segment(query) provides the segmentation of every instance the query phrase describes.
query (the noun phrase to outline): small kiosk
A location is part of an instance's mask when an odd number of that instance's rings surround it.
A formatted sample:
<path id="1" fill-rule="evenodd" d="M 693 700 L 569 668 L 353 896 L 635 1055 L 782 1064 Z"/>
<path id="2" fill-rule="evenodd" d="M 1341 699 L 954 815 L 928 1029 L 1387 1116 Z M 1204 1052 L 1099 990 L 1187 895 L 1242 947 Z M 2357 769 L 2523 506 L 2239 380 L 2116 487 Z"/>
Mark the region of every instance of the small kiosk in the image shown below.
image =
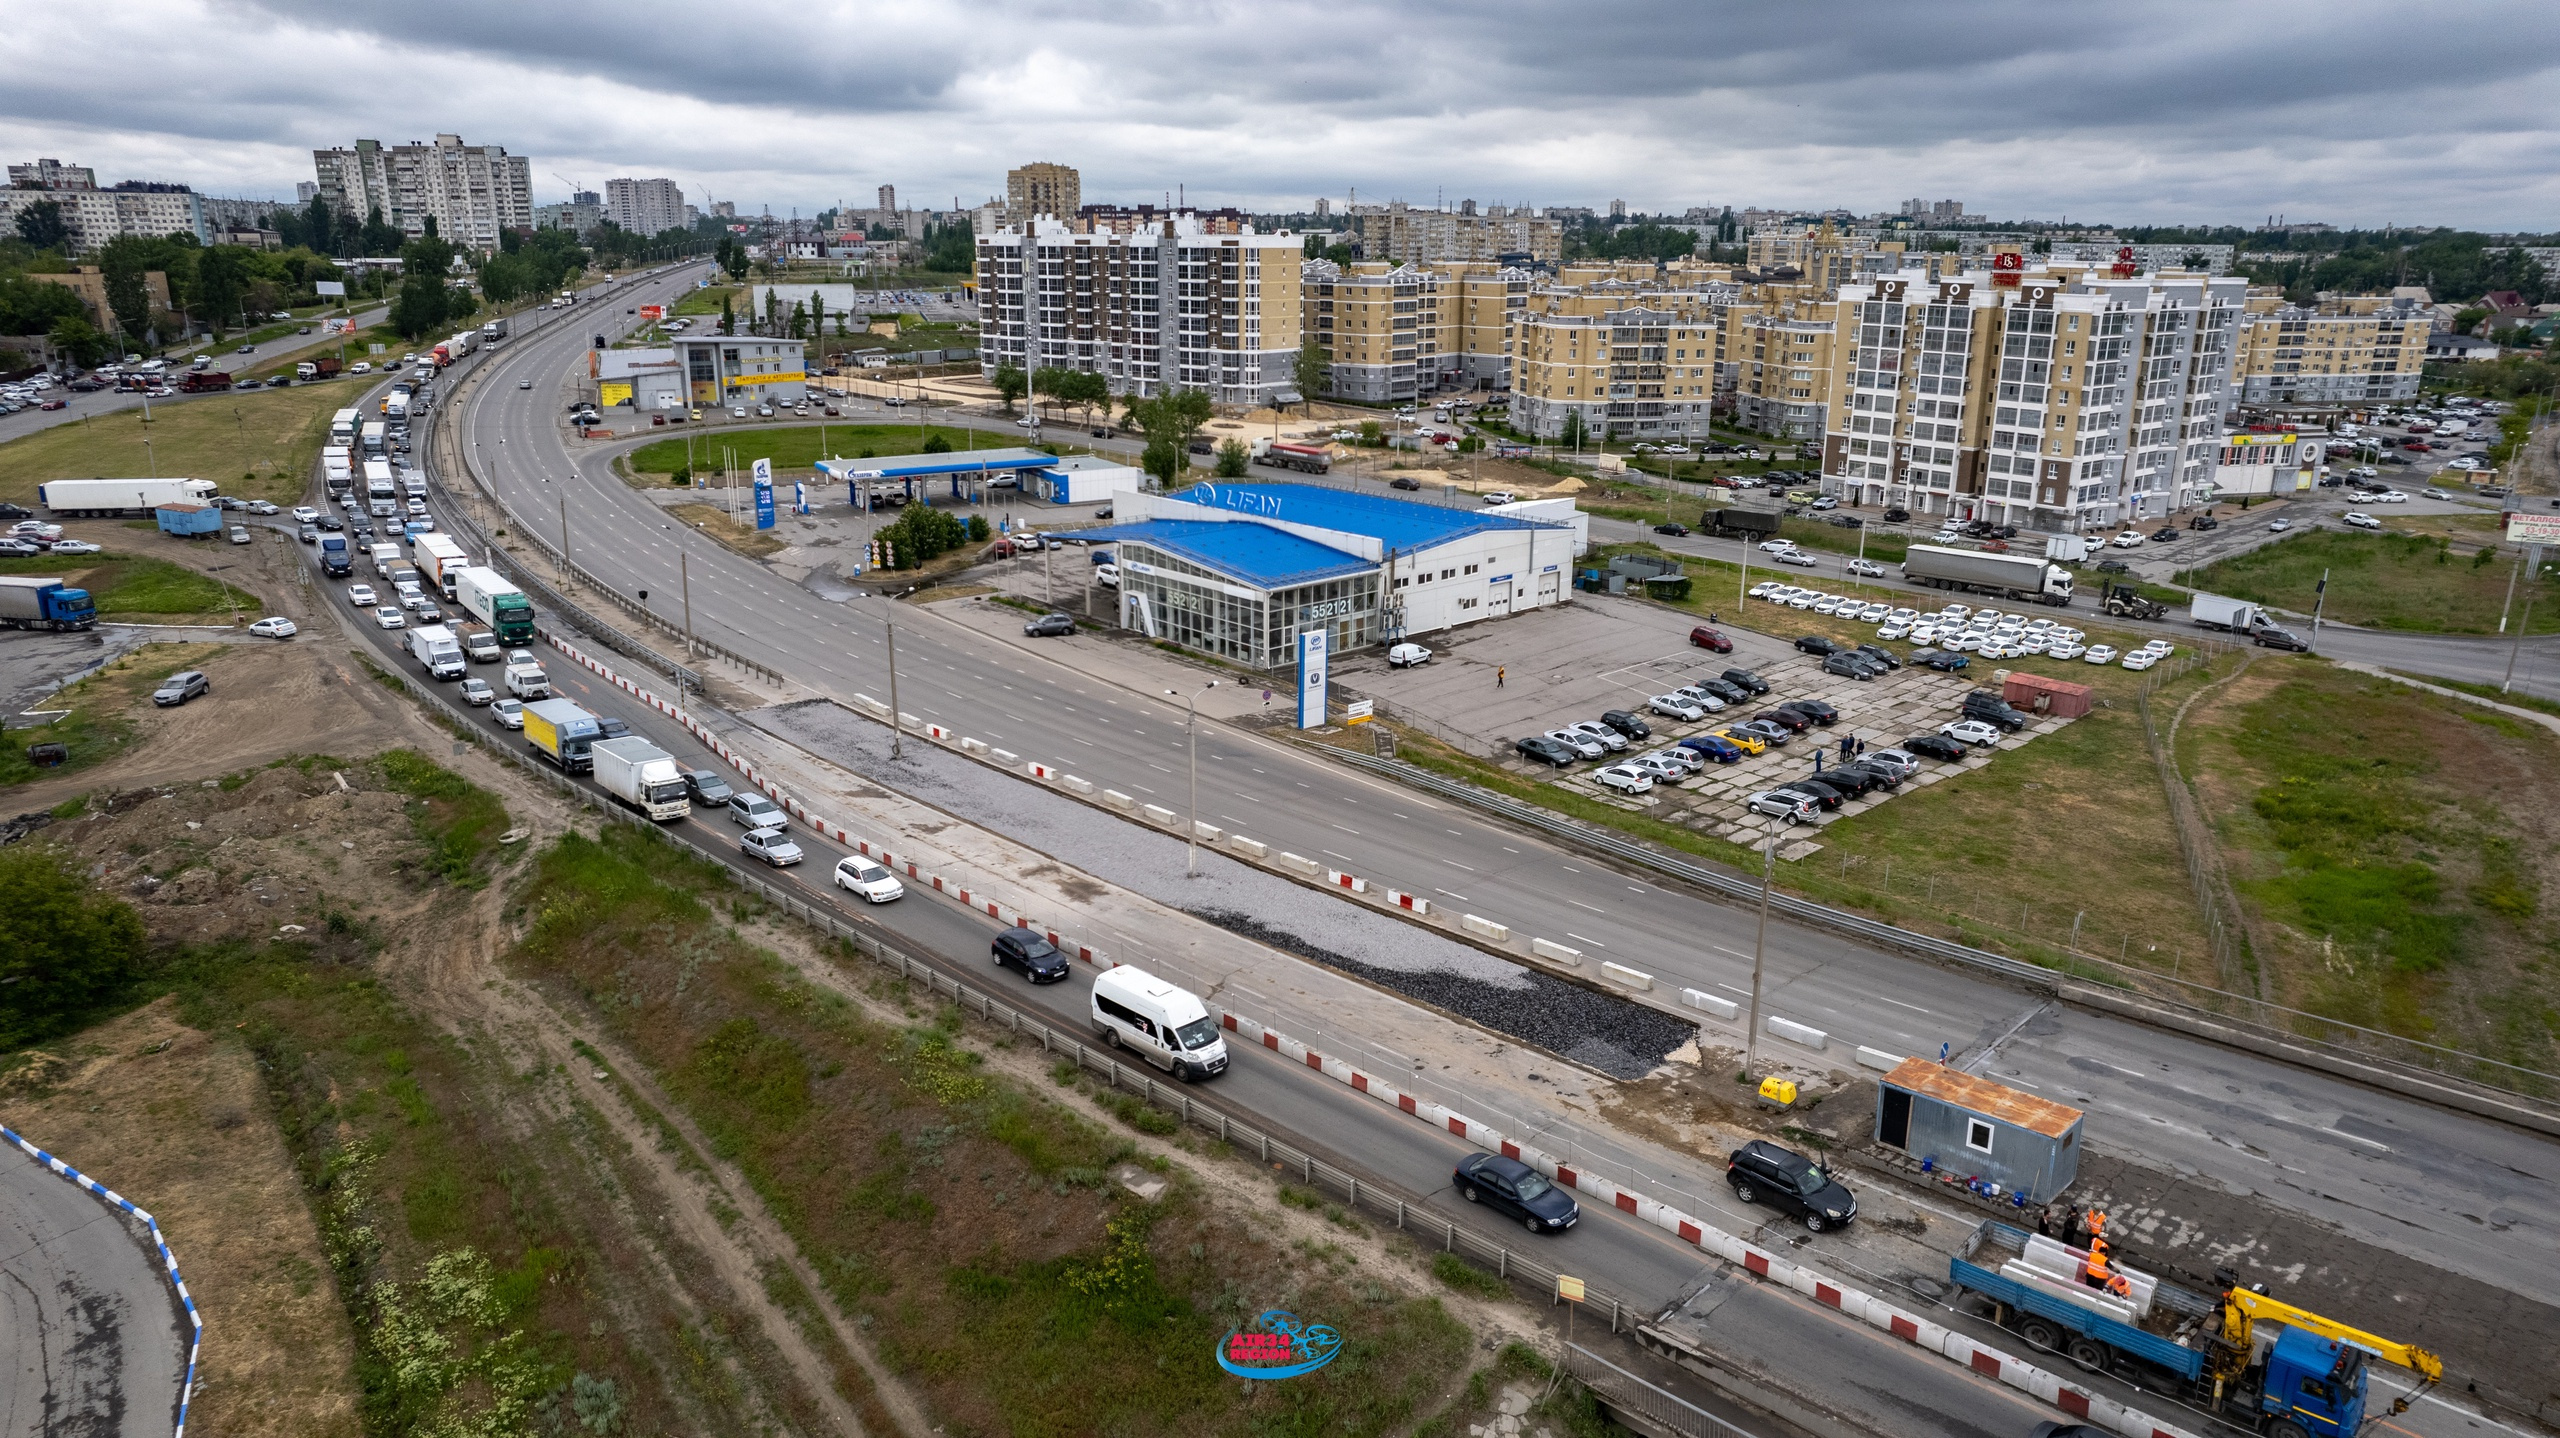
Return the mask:
<path id="1" fill-rule="evenodd" d="M 2049 1201 L 2075 1181 L 2084 1112 L 1945 1065 L 1909 1057 L 1880 1080 L 1874 1139 L 1940 1170 L 1982 1178 L 2033 1203 Z"/>

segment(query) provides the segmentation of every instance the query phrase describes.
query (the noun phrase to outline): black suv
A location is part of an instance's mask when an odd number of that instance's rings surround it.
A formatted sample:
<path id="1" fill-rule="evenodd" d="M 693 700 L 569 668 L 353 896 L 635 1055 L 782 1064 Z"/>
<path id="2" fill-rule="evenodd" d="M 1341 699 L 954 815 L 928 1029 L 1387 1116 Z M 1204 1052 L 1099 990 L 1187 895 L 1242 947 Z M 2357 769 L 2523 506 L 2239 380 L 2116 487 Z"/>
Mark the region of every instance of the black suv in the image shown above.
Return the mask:
<path id="1" fill-rule="evenodd" d="M 1729 668 L 1721 672 L 1722 679 L 1753 696 L 1767 695 L 1770 691 L 1770 685 L 1754 672 L 1739 668 Z"/>
<path id="2" fill-rule="evenodd" d="M 1762 1140 L 1752 1140 L 1729 1156 L 1727 1178 L 1738 1199 L 1746 1203 L 1765 1202 L 1800 1215 L 1808 1230 L 1816 1233 L 1843 1226 L 1854 1218 L 1857 1208 L 1855 1197 L 1819 1165 L 1801 1155 Z"/>
<path id="3" fill-rule="evenodd" d="M 1025 623 L 1024 630 L 1026 637 L 1055 637 L 1071 635 L 1076 632 L 1074 620 L 1064 613 L 1053 613 Z"/>
<path id="4" fill-rule="evenodd" d="M 2260 625 L 2251 631 L 2253 641 L 2260 646 L 2299 652 L 2308 651 L 2310 646 L 2303 638 L 2287 629 L 2272 625 Z"/>
<path id="5" fill-rule="evenodd" d="M 1876 776 L 1852 763 L 1824 769 L 1811 778 L 1839 790 L 1848 799 L 1858 798 L 1883 786 Z"/>
<path id="6" fill-rule="evenodd" d="M 1820 809 L 1827 811 L 1839 808 L 1847 796 L 1841 791 L 1824 782 L 1807 777 L 1794 780 L 1774 788 L 1771 792 L 1802 797 L 1814 801 Z"/>
<path id="7" fill-rule="evenodd" d="M 2006 732 L 2014 733 L 2026 726 L 2030 716 L 2008 704 L 2001 695 L 1987 690 L 1974 690 L 1967 693 L 1962 703 L 1963 716 L 1992 724 Z"/>
<path id="8" fill-rule="evenodd" d="M 1630 712 L 1621 710 L 1611 710 L 1603 713 L 1600 717 L 1602 723 L 1630 739 L 1639 740 L 1648 739 L 1652 732 L 1648 724 L 1640 717 Z"/>

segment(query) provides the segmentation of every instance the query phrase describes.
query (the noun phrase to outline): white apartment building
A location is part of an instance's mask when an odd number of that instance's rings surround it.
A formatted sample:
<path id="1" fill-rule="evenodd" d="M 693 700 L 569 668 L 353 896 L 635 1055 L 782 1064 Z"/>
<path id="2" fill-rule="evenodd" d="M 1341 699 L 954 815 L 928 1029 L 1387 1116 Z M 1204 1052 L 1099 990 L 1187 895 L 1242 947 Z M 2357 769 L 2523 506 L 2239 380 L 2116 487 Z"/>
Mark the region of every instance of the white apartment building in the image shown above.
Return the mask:
<path id="1" fill-rule="evenodd" d="M 432 144 L 417 142 L 387 148 L 376 140 L 359 140 L 354 147 L 313 151 L 319 191 L 335 211 L 360 222 L 378 207 L 387 221 L 411 237 L 423 235 L 427 218 L 434 218 L 440 237 L 466 249 L 495 250 L 502 230 L 533 228 L 529 159 L 508 154 L 503 147 L 465 145 L 457 134 L 439 134 Z"/>
<path id="2" fill-rule="evenodd" d="M 669 178 L 638 179 L 616 178 L 607 181 L 604 206 L 605 217 L 627 233 L 652 237 L 667 229 L 684 227 L 687 207 L 682 190 Z"/>
<path id="3" fill-rule="evenodd" d="M 189 234 L 202 243 L 212 243 L 212 229 L 206 218 L 204 198 L 184 190 L 82 189 L 0 189 L 0 230 L 14 236 L 19 213 L 49 200 L 59 207 L 72 253 L 93 253 L 110 241 L 122 237 L 164 238 L 175 233 Z"/>
<path id="4" fill-rule="evenodd" d="M 1301 238 L 1291 233 L 1208 233 L 1190 216 L 1176 215 L 1140 234 L 1081 233 L 1062 220 L 1040 217 L 978 234 L 976 257 L 983 373 L 991 382 L 999 365 L 1065 368 L 1106 375 L 1114 393 L 1151 396 L 1170 389 L 1205 390 L 1217 403 L 1260 404 L 1294 391 L 1293 367 L 1300 338 Z"/>
<path id="5" fill-rule="evenodd" d="M 2245 281 L 2235 278 L 2027 274 L 2016 287 L 1997 286 L 1988 272 L 1937 280 L 1910 273 L 1843 288 L 1839 300 L 1832 418 L 1825 439 L 1823 488 L 1854 503 L 1907 508 L 1919 515 L 1979 518 L 2046 532 L 2081 533 L 2157 516 L 2211 498 L 2224 409 L 2244 311 Z"/>

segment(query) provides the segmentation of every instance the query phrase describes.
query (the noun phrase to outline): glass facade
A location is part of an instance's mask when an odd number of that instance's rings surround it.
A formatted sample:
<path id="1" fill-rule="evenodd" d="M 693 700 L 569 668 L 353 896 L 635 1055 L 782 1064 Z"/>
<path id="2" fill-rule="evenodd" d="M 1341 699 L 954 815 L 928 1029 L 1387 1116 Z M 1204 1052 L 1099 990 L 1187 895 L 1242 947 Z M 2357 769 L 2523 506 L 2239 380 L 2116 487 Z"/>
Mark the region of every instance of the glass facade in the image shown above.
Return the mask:
<path id="1" fill-rule="evenodd" d="M 1119 542 L 1123 615 L 1132 628 L 1146 627 L 1133 612 L 1142 598 L 1157 637 L 1260 670 L 1294 665 L 1299 634 L 1312 629 L 1326 629 L 1333 653 L 1373 644 L 1379 635 L 1379 576 L 1373 570 L 1265 592 L 1218 575 L 1201 566 L 1139 541 Z"/>

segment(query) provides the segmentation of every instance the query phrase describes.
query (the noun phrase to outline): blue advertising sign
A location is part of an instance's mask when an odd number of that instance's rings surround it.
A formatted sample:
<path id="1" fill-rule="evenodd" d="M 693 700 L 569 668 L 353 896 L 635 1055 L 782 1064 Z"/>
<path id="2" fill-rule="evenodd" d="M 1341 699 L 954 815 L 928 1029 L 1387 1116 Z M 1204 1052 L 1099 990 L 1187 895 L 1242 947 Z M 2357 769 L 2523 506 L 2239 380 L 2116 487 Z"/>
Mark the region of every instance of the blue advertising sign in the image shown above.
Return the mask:
<path id="1" fill-rule="evenodd" d="M 756 520 L 756 529 L 763 530 L 774 528 L 776 521 L 775 499 L 770 459 L 761 458 L 754 461 L 753 473 Z"/>
<path id="2" fill-rule="evenodd" d="M 1261 1313 L 1252 1323 L 1230 1333 L 1218 1345 L 1215 1358 L 1221 1368 L 1232 1375 L 1255 1380 L 1276 1380 L 1311 1373 L 1332 1361 L 1342 1349 L 1343 1339 L 1329 1324 L 1301 1324 L 1294 1315 L 1280 1309 Z"/>
<path id="3" fill-rule="evenodd" d="M 1298 722 L 1300 728 L 1319 728 L 1326 723 L 1328 704 L 1328 630 L 1320 628 L 1301 632 L 1299 644 Z"/>

